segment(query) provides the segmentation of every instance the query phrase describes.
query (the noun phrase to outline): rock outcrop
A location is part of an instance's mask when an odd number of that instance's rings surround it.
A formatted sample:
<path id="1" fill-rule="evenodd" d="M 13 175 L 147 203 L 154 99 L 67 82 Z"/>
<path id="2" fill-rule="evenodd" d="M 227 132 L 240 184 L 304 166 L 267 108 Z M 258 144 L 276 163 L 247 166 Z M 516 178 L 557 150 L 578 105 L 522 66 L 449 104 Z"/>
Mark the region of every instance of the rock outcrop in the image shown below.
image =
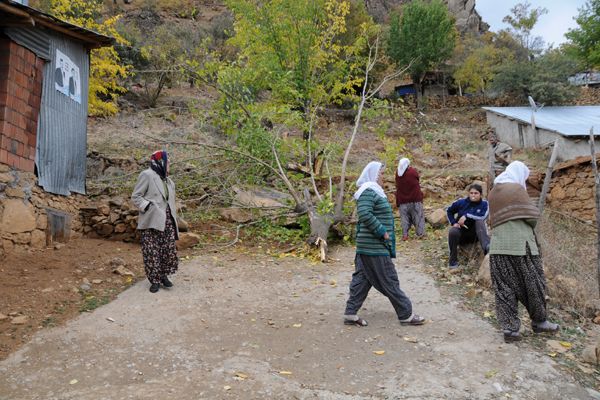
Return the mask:
<path id="1" fill-rule="evenodd" d="M 451 13 L 455 17 L 457 27 L 460 32 L 483 32 L 489 30 L 489 25 L 482 21 L 481 17 L 475 9 L 475 0 L 445 0 Z M 402 4 L 407 3 L 407 0 L 365 0 L 365 5 L 368 11 L 378 23 L 387 22 L 390 13 L 399 8 Z"/>

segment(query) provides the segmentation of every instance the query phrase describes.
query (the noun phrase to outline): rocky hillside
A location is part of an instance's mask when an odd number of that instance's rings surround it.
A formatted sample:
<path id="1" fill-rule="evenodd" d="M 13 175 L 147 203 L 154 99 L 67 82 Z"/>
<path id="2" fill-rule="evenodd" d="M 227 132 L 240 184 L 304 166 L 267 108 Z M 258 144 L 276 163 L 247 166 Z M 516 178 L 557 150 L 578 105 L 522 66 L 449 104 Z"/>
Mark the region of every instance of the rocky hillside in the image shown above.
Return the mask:
<path id="1" fill-rule="evenodd" d="M 482 19 L 475 9 L 475 0 L 445 0 L 451 13 L 455 16 L 457 28 L 461 32 L 481 32 L 485 31 L 490 27 Z M 369 12 L 378 23 L 386 22 L 390 13 L 404 3 L 408 2 L 408 0 L 365 0 L 365 4 Z"/>

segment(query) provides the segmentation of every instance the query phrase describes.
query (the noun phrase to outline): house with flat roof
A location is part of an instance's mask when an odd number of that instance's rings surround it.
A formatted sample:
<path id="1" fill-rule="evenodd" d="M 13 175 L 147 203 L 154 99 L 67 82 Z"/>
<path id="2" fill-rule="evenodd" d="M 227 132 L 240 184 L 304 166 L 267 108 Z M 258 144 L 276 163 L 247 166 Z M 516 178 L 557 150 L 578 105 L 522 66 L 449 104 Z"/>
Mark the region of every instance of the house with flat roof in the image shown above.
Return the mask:
<path id="1" fill-rule="evenodd" d="M 496 130 L 499 140 L 510 145 L 514 148 L 543 148 L 553 144 L 558 138 L 558 160 L 563 161 L 570 160 L 580 156 L 590 156 L 589 135 L 593 126 L 596 150 L 600 152 L 600 106 L 564 106 L 550 107 L 540 107 L 536 112 L 530 107 L 482 107 L 486 112 L 487 123 Z"/>

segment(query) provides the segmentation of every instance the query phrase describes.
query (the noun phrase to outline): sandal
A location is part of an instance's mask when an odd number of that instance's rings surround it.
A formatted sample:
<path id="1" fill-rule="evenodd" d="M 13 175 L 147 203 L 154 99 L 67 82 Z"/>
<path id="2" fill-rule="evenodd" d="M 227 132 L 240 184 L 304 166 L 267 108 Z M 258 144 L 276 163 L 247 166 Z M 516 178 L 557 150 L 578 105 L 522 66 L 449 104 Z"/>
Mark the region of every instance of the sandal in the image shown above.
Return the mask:
<path id="1" fill-rule="evenodd" d="M 539 323 L 532 322 L 532 328 L 533 332 L 537 334 L 540 333 L 552 333 L 556 332 L 560 330 L 560 326 L 558 324 L 552 323 L 547 320 Z"/>
<path id="2" fill-rule="evenodd" d="M 503 332 L 504 338 L 505 343 L 509 343 L 516 342 L 521 340 L 521 337 L 519 331 L 504 330 Z"/>
<path id="3" fill-rule="evenodd" d="M 408 319 L 404 320 L 400 320 L 400 324 L 403 325 L 410 325 L 415 326 L 422 325 L 426 322 L 425 318 L 415 314 L 412 314 Z"/>
<path id="4" fill-rule="evenodd" d="M 344 319 L 344 324 L 347 325 L 354 325 L 358 326 L 363 327 L 368 325 L 367 321 L 361 318 L 359 318 L 356 320 Z"/>

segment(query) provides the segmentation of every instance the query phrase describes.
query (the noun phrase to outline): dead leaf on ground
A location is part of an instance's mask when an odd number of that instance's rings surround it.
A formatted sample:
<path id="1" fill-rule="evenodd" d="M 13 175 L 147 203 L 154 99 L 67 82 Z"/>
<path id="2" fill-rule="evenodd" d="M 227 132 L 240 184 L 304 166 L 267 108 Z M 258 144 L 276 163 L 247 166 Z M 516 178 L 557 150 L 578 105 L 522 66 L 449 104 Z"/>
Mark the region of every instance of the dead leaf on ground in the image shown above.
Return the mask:
<path id="1" fill-rule="evenodd" d="M 568 350 L 569 349 L 562 345 L 560 341 L 554 340 L 548 340 L 546 343 L 549 348 L 554 352 L 562 354 L 568 351 Z"/>
<path id="2" fill-rule="evenodd" d="M 490 370 L 485 373 L 485 377 L 488 379 L 493 377 L 499 372 L 496 370 Z"/>

